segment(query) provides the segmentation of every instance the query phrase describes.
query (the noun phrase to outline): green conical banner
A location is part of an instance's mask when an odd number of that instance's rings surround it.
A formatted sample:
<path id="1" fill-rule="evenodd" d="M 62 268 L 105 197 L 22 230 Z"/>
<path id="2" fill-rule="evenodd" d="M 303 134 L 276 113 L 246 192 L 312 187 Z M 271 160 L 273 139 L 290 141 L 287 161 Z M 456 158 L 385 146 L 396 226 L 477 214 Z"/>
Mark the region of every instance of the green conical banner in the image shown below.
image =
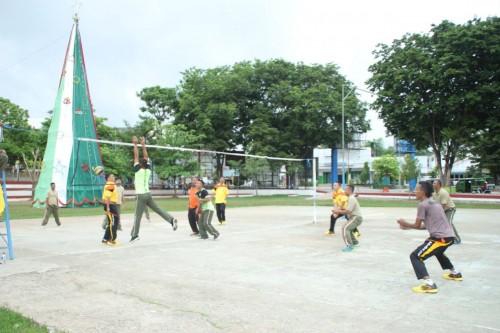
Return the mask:
<path id="1" fill-rule="evenodd" d="M 61 205 L 69 207 L 85 207 L 98 205 L 102 195 L 102 187 L 104 183 L 104 174 L 95 174 L 94 168 L 103 164 L 99 145 L 94 142 L 79 141 L 78 138 L 86 138 L 97 139 L 96 127 L 90 97 L 83 53 L 77 18 L 76 16 L 69 41 L 55 104 L 40 176 L 35 192 L 34 201 L 34 206 L 44 206 L 46 194 L 51 182 L 55 183 Z"/>

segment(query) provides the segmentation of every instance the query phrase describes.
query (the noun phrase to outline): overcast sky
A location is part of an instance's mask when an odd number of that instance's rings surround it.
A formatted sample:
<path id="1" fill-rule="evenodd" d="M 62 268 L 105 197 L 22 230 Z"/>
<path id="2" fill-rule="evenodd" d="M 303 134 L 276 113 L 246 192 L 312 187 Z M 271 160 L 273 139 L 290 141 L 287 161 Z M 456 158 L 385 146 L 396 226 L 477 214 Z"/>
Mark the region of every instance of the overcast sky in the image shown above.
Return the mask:
<path id="1" fill-rule="evenodd" d="M 288 61 L 320 64 L 333 63 L 340 66 L 340 72 L 357 86 L 366 90 L 365 82 L 369 77 L 368 66 L 373 63 L 372 51 L 378 43 L 388 44 L 408 33 L 425 33 L 445 19 L 461 25 L 474 17 L 484 19 L 490 16 L 499 16 L 500 0 L 424 0 L 416 1 L 394 0 L 342 0 L 141 0 L 49 0 L 0 0 L 0 96 L 29 111 L 32 124 L 38 124 L 54 106 L 61 71 L 75 11 L 79 12 L 81 33 L 90 91 L 96 115 L 107 118 L 109 126 L 122 126 L 125 119 L 133 125 L 137 122 L 141 103 L 135 94 L 143 88 L 156 85 L 172 88 L 179 83 L 182 71 L 192 67 L 205 69 L 246 60 L 282 58 Z M 373 130 L 367 135 L 367 139 L 386 137 L 383 124 L 371 110 L 369 114 Z M 370 102 L 370 94 L 358 92 L 358 98 Z"/>

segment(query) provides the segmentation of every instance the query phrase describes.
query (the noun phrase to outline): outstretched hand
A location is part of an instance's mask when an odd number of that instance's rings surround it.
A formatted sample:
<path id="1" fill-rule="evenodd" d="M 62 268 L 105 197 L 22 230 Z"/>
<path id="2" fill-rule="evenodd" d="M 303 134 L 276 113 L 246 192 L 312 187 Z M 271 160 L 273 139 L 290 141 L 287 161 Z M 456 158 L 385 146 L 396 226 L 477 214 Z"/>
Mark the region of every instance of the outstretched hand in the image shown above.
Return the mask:
<path id="1" fill-rule="evenodd" d="M 137 136 L 133 136 L 132 141 L 135 145 L 136 144 L 138 143 L 138 139 Z"/>

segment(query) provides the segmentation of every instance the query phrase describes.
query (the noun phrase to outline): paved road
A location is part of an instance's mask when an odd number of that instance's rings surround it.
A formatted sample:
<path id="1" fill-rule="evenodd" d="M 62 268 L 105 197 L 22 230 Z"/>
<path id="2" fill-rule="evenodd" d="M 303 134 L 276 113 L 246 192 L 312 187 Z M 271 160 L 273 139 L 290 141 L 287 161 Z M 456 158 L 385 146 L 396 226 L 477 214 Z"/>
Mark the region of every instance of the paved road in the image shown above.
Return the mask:
<path id="1" fill-rule="evenodd" d="M 431 276 L 437 281 L 440 293 L 433 295 L 414 294 L 410 289 L 417 284 L 408 256 L 426 237 L 425 231 L 403 231 L 397 228 L 395 220 L 400 217 L 414 219 L 415 209 L 362 208 L 366 219 L 361 228 L 361 247 L 350 253 L 342 253 L 342 240 L 340 236 L 329 237 L 322 235 L 327 229 L 329 207 L 318 207 L 318 222 L 312 223 L 312 209 L 305 207 L 258 207 L 228 209 L 228 226 L 218 227 L 223 235 L 219 241 L 191 238 L 185 212 L 178 213 L 181 227 L 175 232 L 155 214 L 151 223 L 144 221 L 141 228 L 141 240 L 132 244 L 127 242 L 132 220 L 132 215 L 124 215 L 124 231 L 118 237 L 124 244 L 117 248 L 99 244 L 102 234 L 100 217 L 81 217 L 64 220 L 63 228 L 57 228 L 52 220 L 46 229 L 41 229 L 39 220 L 17 220 L 12 223 L 12 230 L 15 259 L 0 267 L 0 303 L 20 312 L 37 321 L 68 332 L 222 332 L 226 333 L 253 332 L 495 332 L 500 332 L 500 255 L 500 210 L 458 210 L 456 222 L 464 244 L 452 247 L 446 252 L 464 276 L 462 283 L 441 279 L 442 269 L 433 257 L 427 263 Z"/>

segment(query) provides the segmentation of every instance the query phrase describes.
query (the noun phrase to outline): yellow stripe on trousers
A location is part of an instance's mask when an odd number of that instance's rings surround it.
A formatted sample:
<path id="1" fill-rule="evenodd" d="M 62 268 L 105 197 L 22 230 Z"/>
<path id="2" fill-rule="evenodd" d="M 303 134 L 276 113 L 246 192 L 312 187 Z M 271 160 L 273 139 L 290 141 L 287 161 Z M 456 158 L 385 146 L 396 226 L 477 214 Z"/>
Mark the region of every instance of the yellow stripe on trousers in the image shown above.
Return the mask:
<path id="1" fill-rule="evenodd" d="M 419 254 L 419 257 L 425 257 L 430 254 L 434 251 L 440 247 L 447 246 L 452 242 L 446 243 L 434 240 L 428 240 L 433 243 L 430 247 L 426 249 L 423 253 Z"/>

